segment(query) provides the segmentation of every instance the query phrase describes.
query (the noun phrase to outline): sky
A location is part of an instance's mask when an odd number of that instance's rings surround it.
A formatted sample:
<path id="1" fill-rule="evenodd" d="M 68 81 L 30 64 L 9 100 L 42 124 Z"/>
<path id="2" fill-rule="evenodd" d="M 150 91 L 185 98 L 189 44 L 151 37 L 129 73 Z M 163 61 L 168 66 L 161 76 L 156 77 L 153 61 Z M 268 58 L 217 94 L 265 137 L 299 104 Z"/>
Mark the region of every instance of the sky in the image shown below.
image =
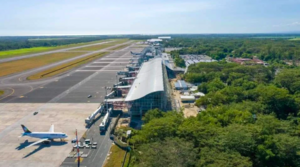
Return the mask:
<path id="1" fill-rule="evenodd" d="M 0 36 L 29 35 L 93 35 L 116 34 L 191 34 L 224 33 L 270 33 L 293 32 L 300 32 L 300 0 L 146 0 L 47 0 L 0 0 Z"/>

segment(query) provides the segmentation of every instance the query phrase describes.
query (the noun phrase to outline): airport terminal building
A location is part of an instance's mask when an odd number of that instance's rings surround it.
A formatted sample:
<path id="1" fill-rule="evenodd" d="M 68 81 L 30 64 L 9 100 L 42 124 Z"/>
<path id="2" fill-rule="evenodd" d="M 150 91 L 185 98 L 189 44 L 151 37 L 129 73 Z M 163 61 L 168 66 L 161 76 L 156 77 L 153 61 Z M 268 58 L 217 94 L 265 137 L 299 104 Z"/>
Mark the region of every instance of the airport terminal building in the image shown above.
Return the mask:
<path id="1" fill-rule="evenodd" d="M 171 102 L 169 96 L 168 79 L 165 66 L 162 63 L 162 58 L 154 58 L 147 62 L 143 63 L 137 76 L 133 83 L 131 88 L 129 92 L 126 97 L 125 101 L 127 105 L 130 116 L 142 116 L 147 110 L 158 108 L 162 110 L 168 110 Z"/>

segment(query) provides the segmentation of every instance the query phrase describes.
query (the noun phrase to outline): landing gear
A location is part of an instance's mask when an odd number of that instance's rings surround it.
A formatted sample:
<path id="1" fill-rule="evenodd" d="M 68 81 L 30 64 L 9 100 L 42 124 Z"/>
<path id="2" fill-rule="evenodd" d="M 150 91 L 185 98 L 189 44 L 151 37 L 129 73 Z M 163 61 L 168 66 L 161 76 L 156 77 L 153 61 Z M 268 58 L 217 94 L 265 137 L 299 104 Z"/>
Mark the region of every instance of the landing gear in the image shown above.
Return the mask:
<path id="1" fill-rule="evenodd" d="M 42 143 L 46 144 L 50 144 L 50 141 L 45 141 Z"/>

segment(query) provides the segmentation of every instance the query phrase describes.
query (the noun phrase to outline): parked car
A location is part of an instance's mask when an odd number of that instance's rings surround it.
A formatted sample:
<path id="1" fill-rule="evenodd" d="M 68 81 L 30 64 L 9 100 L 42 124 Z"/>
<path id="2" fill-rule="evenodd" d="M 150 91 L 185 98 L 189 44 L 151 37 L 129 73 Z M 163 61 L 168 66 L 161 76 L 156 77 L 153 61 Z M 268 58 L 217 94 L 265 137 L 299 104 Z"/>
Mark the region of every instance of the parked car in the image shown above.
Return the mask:
<path id="1" fill-rule="evenodd" d="M 37 115 L 38 113 L 39 112 L 34 112 L 33 115 Z"/>
<path id="2" fill-rule="evenodd" d="M 91 139 L 90 141 L 90 139 L 86 139 L 85 142 L 85 144 L 88 144 L 86 145 L 90 144 Z"/>
<path id="3" fill-rule="evenodd" d="M 71 143 L 76 143 L 76 138 L 75 138 L 71 140 Z"/>
<path id="4" fill-rule="evenodd" d="M 92 96 L 93 95 L 88 95 L 87 99 L 88 98 L 91 98 Z"/>
<path id="5" fill-rule="evenodd" d="M 110 135 L 110 139 L 113 140 L 114 140 L 114 135 Z"/>

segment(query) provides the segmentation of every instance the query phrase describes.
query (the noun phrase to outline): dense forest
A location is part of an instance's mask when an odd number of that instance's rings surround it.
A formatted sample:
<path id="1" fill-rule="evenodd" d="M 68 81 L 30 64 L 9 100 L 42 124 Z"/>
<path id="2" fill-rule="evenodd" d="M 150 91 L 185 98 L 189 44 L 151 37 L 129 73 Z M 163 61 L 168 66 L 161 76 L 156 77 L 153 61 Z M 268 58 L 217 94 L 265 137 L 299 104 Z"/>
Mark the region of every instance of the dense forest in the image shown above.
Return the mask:
<path id="1" fill-rule="evenodd" d="M 285 60 L 298 61 L 300 60 L 300 40 L 291 40 L 284 38 L 259 38 L 251 37 L 245 38 L 232 37 L 228 37 L 218 38 L 201 37 L 203 38 L 175 38 L 169 41 L 164 42 L 164 47 L 182 47 L 182 49 L 177 51 L 172 51 L 172 55 L 177 53 L 182 54 L 205 54 L 217 60 L 221 60 L 227 56 L 236 57 L 253 58 L 251 57 L 256 56 L 261 59 L 265 61 L 274 62 L 281 62 Z"/>
<path id="2" fill-rule="evenodd" d="M 147 112 L 143 119 L 145 123 L 141 130 L 135 130 L 130 141 L 132 151 L 131 166 L 138 166 L 153 167 L 162 166 L 171 167 L 175 166 L 186 167 L 204 167 L 208 166 L 215 167 L 248 167 L 252 166 L 265 167 L 300 166 L 300 111 L 300 71 L 298 68 L 288 69 L 283 69 L 275 76 L 276 70 L 270 67 L 259 66 L 245 66 L 221 61 L 212 63 L 200 63 L 190 66 L 186 75 L 184 75 L 184 79 L 193 83 L 202 83 L 198 86 L 198 90 L 206 93 L 206 96 L 202 97 L 196 101 L 196 105 L 201 106 L 205 106 L 206 110 L 201 112 L 195 117 L 184 118 L 182 113 L 173 111 L 167 112 L 162 112 L 157 109 Z"/>

